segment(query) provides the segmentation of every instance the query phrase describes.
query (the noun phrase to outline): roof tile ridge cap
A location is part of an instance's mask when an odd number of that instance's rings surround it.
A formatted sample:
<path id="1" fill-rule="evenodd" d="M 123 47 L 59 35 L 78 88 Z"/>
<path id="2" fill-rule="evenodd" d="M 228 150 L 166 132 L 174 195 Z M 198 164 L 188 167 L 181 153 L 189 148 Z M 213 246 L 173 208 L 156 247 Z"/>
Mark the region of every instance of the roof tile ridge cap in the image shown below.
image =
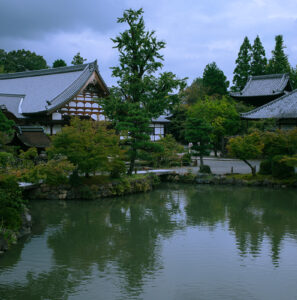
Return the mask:
<path id="1" fill-rule="evenodd" d="M 280 77 L 281 78 L 283 77 L 284 73 L 277 73 L 275 74 L 267 74 L 261 75 L 251 76 L 253 80 L 256 80 L 267 79 Z"/>
<path id="2" fill-rule="evenodd" d="M 4 93 L 0 93 L 0 98 L 1 96 L 12 97 L 20 97 L 21 98 L 26 96 L 26 94 L 16 94 Z"/>
<path id="3" fill-rule="evenodd" d="M 91 74 L 93 69 L 89 68 L 89 64 L 85 64 L 86 66 L 82 72 L 78 77 L 78 78 L 73 81 L 70 85 L 54 98 L 48 102 L 51 104 L 48 106 L 52 106 L 54 101 L 58 98 L 64 93 L 70 89 L 78 82 L 79 82 L 84 75 L 89 72 Z M 46 110 L 47 110 L 50 108 L 46 106 Z"/>
<path id="4" fill-rule="evenodd" d="M 281 97 L 271 101 L 265 104 L 250 111 L 245 113 L 241 113 L 240 115 L 242 116 L 246 116 L 250 114 L 254 113 L 266 107 L 268 107 L 273 104 L 281 100 L 286 97 L 287 97 L 295 93 L 296 91 L 297 93 L 297 89 L 294 90 L 289 93 L 282 96 Z"/>
<path id="5" fill-rule="evenodd" d="M 0 74 L 0 79 L 12 79 L 28 77 L 32 77 L 50 75 L 79 71 L 84 69 L 88 64 L 84 64 L 80 65 L 68 66 L 53 68 L 42 69 L 36 70 L 30 70 L 19 72 L 10 73 L 6 73 Z"/>

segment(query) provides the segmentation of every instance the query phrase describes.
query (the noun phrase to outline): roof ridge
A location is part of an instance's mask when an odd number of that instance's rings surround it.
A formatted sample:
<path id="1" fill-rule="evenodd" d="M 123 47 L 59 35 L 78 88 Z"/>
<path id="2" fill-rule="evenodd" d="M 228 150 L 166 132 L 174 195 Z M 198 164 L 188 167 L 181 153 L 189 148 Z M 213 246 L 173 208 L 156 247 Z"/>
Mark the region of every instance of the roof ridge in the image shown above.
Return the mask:
<path id="1" fill-rule="evenodd" d="M 0 93 L 0 97 L 4 97 L 2 96 L 7 97 L 24 97 L 27 95 L 23 94 L 14 94 L 4 93 Z"/>
<path id="2" fill-rule="evenodd" d="M 278 73 L 276 74 L 269 74 L 263 75 L 251 76 L 249 77 L 253 80 L 264 79 L 279 78 L 285 77 L 289 74 L 287 73 Z"/>
<path id="3" fill-rule="evenodd" d="M 256 112 L 277 102 L 297 92 L 297 89 L 294 90 L 280 97 L 265 104 L 250 111 L 249 112 L 241 113 L 240 116 L 244 117 Z"/>
<path id="4" fill-rule="evenodd" d="M 26 71 L 22 72 L 10 73 L 0 74 L 0 80 L 5 79 L 11 79 L 27 77 L 31 77 L 49 75 L 63 73 L 73 72 L 77 71 L 81 71 L 85 69 L 88 65 L 91 68 L 96 66 L 97 68 L 97 59 L 93 62 L 80 65 L 62 67 L 45 69 L 37 70 Z"/>

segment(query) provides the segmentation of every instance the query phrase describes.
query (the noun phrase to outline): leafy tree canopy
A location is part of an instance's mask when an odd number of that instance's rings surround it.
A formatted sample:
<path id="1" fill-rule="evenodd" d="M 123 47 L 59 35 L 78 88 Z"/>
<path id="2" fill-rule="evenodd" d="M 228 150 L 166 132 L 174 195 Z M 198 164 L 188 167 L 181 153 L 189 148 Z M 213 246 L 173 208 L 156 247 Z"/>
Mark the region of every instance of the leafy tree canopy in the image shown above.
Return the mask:
<path id="1" fill-rule="evenodd" d="M 245 37 L 243 42 L 240 48 L 237 59 L 236 60 L 236 66 L 233 73 L 234 74 L 233 81 L 236 90 L 242 90 L 244 87 L 250 75 L 251 52 L 251 45 L 249 41 L 248 37 Z"/>
<path id="2" fill-rule="evenodd" d="M 79 65 L 84 64 L 84 62 L 88 59 L 84 59 L 80 54 L 80 52 L 78 52 L 73 58 L 72 62 L 70 63 L 74 65 Z"/>
<path id="3" fill-rule="evenodd" d="M 252 164 L 248 161 L 251 159 L 255 159 L 261 157 L 264 146 L 264 144 L 260 133 L 256 131 L 248 135 L 242 136 L 238 136 L 230 139 L 227 146 L 230 155 L 235 157 L 241 160 L 247 164 L 251 169 L 253 175 L 257 174 L 256 173 L 255 167 L 251 165 Z"/>
<path id="4" fill-rule="evenodd" d="M 5 144 L 7 142 L 7 138 L 11 136 L 13 133 L 14 132 L 13 127 L 15 123 L 14 122 L 14 121 L 7 119 L 7 118 L 0 109 L 0 147 L 1 149 L 1 145 Z"/>
<path id="5" fill-rule="evenodd" d="M 212 63 L 207 65 L 204 70 L 203 75 L 203 80 L 202 80 L 204 88 L 206 89 L 206 93 L 209 95 L 216 95 L 214 94 L 222 95 L 226 95 L 227 93 L 227 89 L 229 86 L 229 81 L 227 81 L 227 77 L 224 75 L 223 71 L 218 68 L 215 62 Z"/>
<path id="6" fill-rule="evenodd" d="M 182 102 L 189 105 L 193 105 L 194 104 L 199 100 L 203 99 L 207 94 L 207 90 L 203 84 L 203 79 L 199 77 L 195 79 L 190 86 L 189 86 L 183 91 L 181 95 L 182 99 Z"/>
<path id="7" fill-rule="evenodd" d="M 250 74 L 253 76 L 261 75 L 265 74 L 267 65 L 267 60 L 265 56 L 265 50 L 258 35 L 257 36 L 252 47 L 251 60 L 251 67 Z"/>
<path id="8" fill-rule="evenodd" d="M 288 56 L 284 53 L 284 49 L 287 47 L 284 45 L 283 36 L 278 34 L 275 38 L 275 47 L 273 51 L 272 49 L 272 57 L 269 61 L 267 68 L 267 73 L 270 74 L 287 73 L 291 71 L 290 65 L 288 60 Z"/>
<path id="9" fill-rule="evenodd" d="M 50 157 L 61 154 L 67 157 L 69 161 L 75 165 L 78 171 L 83 172 L 87 174 L 91 172 L 100 171 L 109 171 L 110 167 L 109 156 L 112 160 L 119 159 L 121 152 L 119 148 L 119 137 L 110 130 L 107 130 L 105 126 L 100 122 L 94 122 L 91 120 L 81 120 L 77 118 L 73 118 L 70 125 L 63 127 L 61 131 L 52 137 L 52 146 L 48 150 Z"/>
<path id="10" fill-rule="evenodd" d="M 30 70 L 36 70 L 43 69 L 47 68 L 47 64 L 45 59 L 42 56 L 38 55 L 34 52 L 27 51 L 23 49 L 21 50 L 14 51 L 16 50 L 14 50 L 7 53 L 3 50 L 0 50 L 0 65 L 4 66 L 4 72 L 20 72 Z"/>
<path id="11" fill-rule="evenodd" d="M 55 60 L 53 64 L 53 68 L 62 67 L 67 66 L 66 62 L 65 61 L 61 59 L 56 59 L 58 60 Z"/>
<path id="12" fill-rule="evenodd" d="M 123 17 L 117 19 L 119 24 L 128 24 L 128 29 L 121 33 L 112 40 L 119 52 L 119 66 L 112 68 L 112 76 L 118 78 L 117 83 L 119 87 L 111 89 L 110 96 L 100 101 L 105 113 L 112 122 L 116 130 L 123 135 L 126 131 L 127 137 L 126 141 L 129 149 L 128 153 L 130 160 L 130 166 L 128 174 L 132 174 L 134 167 L 135 161 L 139 156 L 139 150 L 151 150 L 153 146 L 149 139 L 150 131 L 149 125 L 152 119 L 160 116 L 167 109 L 171 109 L 179 100 L 178 95 L 172 94 L 176 89 L 185 87 L 185 80 L 179 80 L 173 73 L 169 72 L 160 73 L 158 77 L 153 74 L 162 68 L 163 55 L 159 52 L 165 47 L 165 42 L 157 40 L 154 31 L 146 31 L 144 22 L 142 9 L 136 10 L 129 9 L 124 11 Z"/>

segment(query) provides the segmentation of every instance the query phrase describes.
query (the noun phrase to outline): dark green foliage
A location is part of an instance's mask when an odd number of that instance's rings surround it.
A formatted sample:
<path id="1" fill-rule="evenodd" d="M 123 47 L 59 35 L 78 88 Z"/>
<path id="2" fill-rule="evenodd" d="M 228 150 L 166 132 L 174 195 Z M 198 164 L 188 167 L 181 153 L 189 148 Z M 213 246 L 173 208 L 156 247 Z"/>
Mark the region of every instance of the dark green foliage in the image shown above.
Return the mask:
<path id="1" fill-rule="evenodd" d="M 2 146 L 6 141 L 7 143 L 7 139 L 14 133 L 13 125 L 14 127 L 14 121 L 7 119 L 7 118 L 3 113 L 0 109 L 0 150 Z"/>
<path id="2" fill-rule="evenodd" d="M 65 61 L 61 59 L 56 59 L 58 60 L 55 60 L 53 64 L 53 68 L 62 67 L 67 66 L 66 62 Z"/>
<path id="3" fill-rule="evenodd" d="M 267 60 L 265 56 L 265 50 L 258 35 L 257 36 L 252 47 L 251 61 L 250 74 L 253 76 L 262 75 L 266 73 Z"/>
<path id="4" fill-rule="evenodd" d="M 190 153 L 187 153 L 183 155 L 182 158 L 182 165 L 185 166 L 190 166 L 192 162 L 191 155 Z"/>
<path id="5" fill-rule="evenodd" d="M 126 171 L 126 167 L 124 161 L 117 159 L 116 159 L 111 162 L 110 171 L 110 177 L 113 178 L 120 178 Z"/>
<path id="6" fill-rule="evenodd" d="M 3 174 L 0 178 L 0 225 L 8 229 L 17 230 L 21 227 L 21 214 L 23 210 L 25 203 L 22 197 L 21 191 L 15 178 L 11 176 L 3 176 Z"/>
<path id="7" fill-rule="evenodd" d="M 189 112 L 186 122 L 186 127 L 185 136 L 187 141 L 193 143 L 192 150 L 196 151 L 200 157 L 200 164 L 203 165 L 203 156 L 208 155 L 209 153 L 210 145 L 210 141 L 211 127 L 207 122 L 202 119 L 198 119 L 194 117 L 193 118 Z"/>
<path id="8" fill-rule="evenodd" d="M 204 98 L 207 94 L 207 89 L 203 84 L 203 79 L 199 77 L 193 81 L 191 85 L 186 88 L 181 95 L 182 99 L 182 102 L 185 104 L 191 105 L 195 104 L 198 100 L 204 99 Z"/>
<path id="9" fill-rule="evenodd" d="M 284 157 L 280 156 L 276 156 L 273 158 L 272 165 L 272 176 L 276 178 L 281 179 L 288 178 L 293 176 L 295 172 L 294 169 L 294 167 L 290 166 L 289 166 L 283 162 L 279 161 Z"/>
<path id="10" fill-rule="evenodd" d="M 15 51 L 15 50 L 9 52 L 5 55 L 2 50 L 2 55 L 0 52 L 0 61 L 4 62 L 4 71 L 8 73 L 15 72 L 20 72 L 30 70 L 34 70 L 45 69 L 47 68 L 47 64 L 45 60 L 42 56 L 38 55 L 34 52 L 27 51 L 23 49 L 19 50 Z"/>
<path id="11" fill-rule="evenodd" d="M 284 46 L 283 36 L 278 34 L 275 38 L 275 42 L 276 42 L 274 50 L 272 50 L 272 57 L 269 61 L 267 68 L 267 72 L 268 74 L 289 73 L 291 69 L 290 66 L 287 55 L 284 52 L 284 48 L 285 50 L 286 46 Z"/>
<path id="12" fill-rule="evenodd" d="M 292 86 L 293 90 L 297 88 L 297 67 L 296 65 L 294 69 L 293 66 L 290 70 L 290 79 Z"/>
<path id="13" fill-rule="evenodd" d="M 112 76 L 118 78 L 118 88 L 112 88 L 109 97 L 99 100 L 106 114 L 114 127 L 122 136 L 126 136 L 126 144 L 130 161 L 130 165 L 128 173 L 132 174 L 135 165 L 135 161 L 139 156 L 140 151 L 151 151 L 154 146 L 150 141 L 149 137 L 151 130 L 149 126 L 151 122 L 152 118 L 156 118 L 163 114 L 165 110 L 173 108 L 179 101 L 178 95 L 172 95 L 173 91 L 185 85 L 184 80 L 178 80 L 175 75 L 170 72 L 165 72 L 156 77 L 153 74 L 161 69 L 163 57 L 159 52 L 165 47 L 165 43 L 156 39 L 154 31 L 150 32 L 146 31 L 142 15 L 144 10 L 134 10 L 130 9 L 125 11 L 122 18 L 118 18 L 118 23 L 128 25 L 128 29 L 112 40 L 119 52 L 119 66 L 112 68 Z"/>
<path id="14" fill-rule="evenodd" d="M 268 160 L 265 160 L 261 161 L 260 166 L 259 174 L 265 175 L 269 175 L 272 174 L 272 161 L 267 159 Z"/>
<path id="15" fill-rule="evenodd" d="M 84 64 L 84 62 L 88 59 L 84 59 L 80 54 L 80 52 L 78 52 L 73 58 L 72 62 L 70 63 L 74 65 L 79 65 Z"/>
<path id="16" fill-rule="evenodd" d="M 203 74 L 203 78 L 202 82 L 207 94 L 210 95 L 226 95 L 227 93 L 227 89 L 229 86 L 229 81 L 227 81 L 227 77 L 224 75 L 223 71 L 218 68 L 215 62 L 211 62 L 213 63 L 207 65 L 204 70 Z"/>
<path id="17" fill-rule="evenodd" d="M 183 144 L 186 144 L 185 135 L 185 125 L 187 109 L 185 105 L 180 105 L 178 106 L 172 110 L 172 114 L 170 118 L 170 122 L 168 125 L 168 133 L 172 134 L 176 140 L 177 141 Z"/>
<path id="18" fill-rule="evenodd" d="M 0 221 L 3 223 L 1 224 L 4 228 L 13 230 L 15 231 L 19 229 L 21 225 L 21 217 L 19 212 L 15 209 L 11 207 L 1 207 L 0 205 Z"/>
<path id="19" fill-rule="evenodd" d="M 204 173 L 211 174 L 211 171 L 210 166 L 206 165 L 201 165 L 199 169 L 200 174 L 201 173 Z"/>
<path id="20" fill-rule="evenodd" d="M 245 37 L 242 45 L 241 46 L 238 54 L 238 58 L 236 60 L 236 65 L 235 69 L 233 73 L 234 75 L 233 80 L 234 86 L 235 84 L 235 89 L 239 91 L 243 89 L 251 73 L 250 69 L 251 59 L 251 45 L 249 41 L 248 37 Z"/>

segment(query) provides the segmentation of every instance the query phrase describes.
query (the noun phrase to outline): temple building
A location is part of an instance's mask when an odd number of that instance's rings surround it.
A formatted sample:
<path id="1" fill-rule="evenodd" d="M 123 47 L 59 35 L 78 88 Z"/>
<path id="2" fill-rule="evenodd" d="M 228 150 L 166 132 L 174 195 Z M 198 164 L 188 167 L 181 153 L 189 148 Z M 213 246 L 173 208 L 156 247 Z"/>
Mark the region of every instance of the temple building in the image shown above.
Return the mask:
<path id="1" fill-rule="evenodd" d="M 30 146 L 44 147 L 46 139 L 41 137 L 42 134 L 52 135 L 61 130 L 63 125 L 68 124 L 71 116 L 78 116 L 81 118 L 90 118 L 96 121 L 101 121 L 106 119 L 96 99 L 109 95 L 109 90 L 99 72 L 97 61 L 96 62 L 73 66 L 39 70 L 4 74 L 0 74 L 0 108 L 9 119 L 13 119 L 18 127 L 14 138 L 24 144 L 23 147 Z M 153 130 L 151 139 L 156 140 L 165 134 L 164 128 L 167 121 L 165 118 L 161 117 L 152 121 L 152 125 Z"/>
<path id="2" fill-rule="evenodd" d="M 241 101 L 248 104 L 258 107 L 278 98 L 292 91 L 292 86 L 289 78 L 289 74 L 270 74 L 272 75 L 250 76 L 245 86 L 242 91 L 230 93 L 230 96 L 237 100 Z"/>
<path id="3" fill-rule="evenodd" d="M 277 119 L 278 124 L 280 129 L 289 129 L 293 127 L 297 126 L 297 89 L 281 97 L 266 104 L 246 113 L 242 113 L 241 116 L 242 119 L 250 120 L 267 119 Z"/>

